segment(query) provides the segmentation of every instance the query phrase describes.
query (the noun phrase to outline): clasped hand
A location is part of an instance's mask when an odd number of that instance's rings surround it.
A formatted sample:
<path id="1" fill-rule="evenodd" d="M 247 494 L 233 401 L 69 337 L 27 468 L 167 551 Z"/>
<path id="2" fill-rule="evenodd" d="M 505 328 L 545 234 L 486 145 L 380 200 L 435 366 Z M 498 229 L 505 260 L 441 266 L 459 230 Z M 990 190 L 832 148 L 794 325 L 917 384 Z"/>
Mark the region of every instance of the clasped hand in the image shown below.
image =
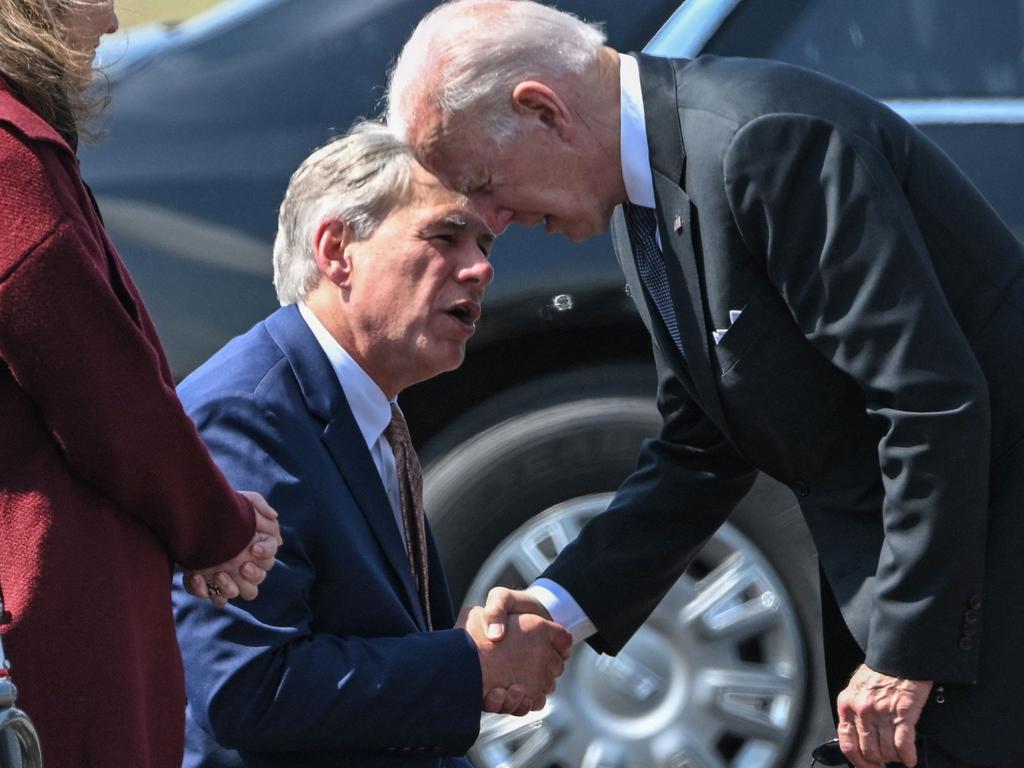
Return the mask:
<path id="1" fill-rule="evenodd" d="M 464 610 L 457 625 L 465 629 L 477 645 L 483 678 L 482 709 L 487 712 L 521 716 L 544 708 L 546 697 L 555 690 L 555 681 L 562 673 L 572 650 L 572 636 L 552 620 L 542 605 L 525 592 L 512 592 L 501 587 L 491 591 L 486 608 L 478 606 Z M 507 602 L 510 610 L 505 610 L 506 601 L 497 602 L 496 595 L 525 595 L 524 600 Z"/>
<path id="2" fill-rule="evenodd" d="M 227 562 L 202 570 L 185 572 L 183 582 L 187 591 L 197 597 L 210 600 L 215 606 L 222 607 L 229 600 L 240 596 L 248 601 L 254 599 L 258 592 L 258 586 L 265 578 L 267 572 L 273 567 L 278 547 L 283 544 L 276 512 L 258 492 L 240 491 L 251 502 L 256 513 L 256 531 L 250 543 L 237 555 Z"/>

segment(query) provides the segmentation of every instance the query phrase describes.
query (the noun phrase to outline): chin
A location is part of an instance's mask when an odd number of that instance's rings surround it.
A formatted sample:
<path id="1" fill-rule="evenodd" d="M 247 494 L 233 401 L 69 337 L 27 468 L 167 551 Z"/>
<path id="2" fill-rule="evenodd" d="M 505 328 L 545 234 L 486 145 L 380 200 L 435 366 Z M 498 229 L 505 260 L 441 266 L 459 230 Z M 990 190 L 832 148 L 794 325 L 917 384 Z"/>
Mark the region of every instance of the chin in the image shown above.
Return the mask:
<path id="1" fill-rule="evenodd" d="M 451 360 L 449 365 L 445 368 L 445 372 L 456 370 L 461 366 L 465 359 L 465 347 L 463 346 L 459 351 L 457 355 Z"/>
<path id="2" fill-rule="evenodd" d="M 452 349 L 443 354 L 438 355 L 432 362 L 429 378 L 458 369 L 464 361 L 465 357 L 465 344 L 459 344 L 457 349 Z"/>

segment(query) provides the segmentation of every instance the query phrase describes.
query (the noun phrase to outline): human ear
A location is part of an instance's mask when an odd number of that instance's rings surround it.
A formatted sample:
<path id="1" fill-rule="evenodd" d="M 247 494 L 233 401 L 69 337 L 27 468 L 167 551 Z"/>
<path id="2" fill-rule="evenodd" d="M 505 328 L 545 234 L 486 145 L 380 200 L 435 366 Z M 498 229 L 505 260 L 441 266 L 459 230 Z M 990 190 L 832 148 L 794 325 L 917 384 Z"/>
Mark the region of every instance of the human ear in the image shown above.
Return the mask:
<path id="1" fill-rule="evenodd" d="M 566 104 L 557 92 L 545 84 L 537 81 L 526 81 L 518 83 L 512 92 L 513 110 L 522 116 L 535 118 L 546 128 L 556 130 L 561 137 L 566 138 L 570 135 L 573 127 L 572 115 Z"/>
<path id="2" fill-rule="evenodd" d="M 313 235 L 313 247 L 317 266 L 322 275 L 339 287 L 345 288 L 350 287 L 352 268 L 350 247 L 354 241 L 351 226 L 337 219 L 325 219 L 316 228 Z"/>

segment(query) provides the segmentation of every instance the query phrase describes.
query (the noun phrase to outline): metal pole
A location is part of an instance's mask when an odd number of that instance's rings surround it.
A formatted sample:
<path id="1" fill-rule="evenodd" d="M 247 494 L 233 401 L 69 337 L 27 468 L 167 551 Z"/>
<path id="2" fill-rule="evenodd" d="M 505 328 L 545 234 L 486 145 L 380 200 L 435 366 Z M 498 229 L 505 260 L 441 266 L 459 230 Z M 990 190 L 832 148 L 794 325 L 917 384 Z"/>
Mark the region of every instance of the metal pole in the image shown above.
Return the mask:
<path id="1" fill-rule="evenodd" d="M 42 768 L 41 748 L 37 734 L 28 716 L 16 707 L 17 689 L 11 676 L 11 665 L 3 650 L 2 637 L 0 635 L 0 768 Z M 7 617 L 4 606 L 2 587 L 0 587 L 0 624 L 6 623 Z"/>

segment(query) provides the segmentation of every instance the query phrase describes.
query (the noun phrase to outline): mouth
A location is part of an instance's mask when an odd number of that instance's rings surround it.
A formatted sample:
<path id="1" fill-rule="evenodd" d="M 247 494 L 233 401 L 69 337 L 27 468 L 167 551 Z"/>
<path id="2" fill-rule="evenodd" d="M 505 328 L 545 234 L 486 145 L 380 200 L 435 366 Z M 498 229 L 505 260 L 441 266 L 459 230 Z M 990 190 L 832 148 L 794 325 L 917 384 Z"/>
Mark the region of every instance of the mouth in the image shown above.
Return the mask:
<path id="1" fill-rule="evenodd" d="M 470 300 L 461 300 L 445 310 L 447 314 L 455 319 L 463 328 L 471 333 L 475 331 L 475 327 L 481 316 L 482 311 L 479 304 Z"/>

